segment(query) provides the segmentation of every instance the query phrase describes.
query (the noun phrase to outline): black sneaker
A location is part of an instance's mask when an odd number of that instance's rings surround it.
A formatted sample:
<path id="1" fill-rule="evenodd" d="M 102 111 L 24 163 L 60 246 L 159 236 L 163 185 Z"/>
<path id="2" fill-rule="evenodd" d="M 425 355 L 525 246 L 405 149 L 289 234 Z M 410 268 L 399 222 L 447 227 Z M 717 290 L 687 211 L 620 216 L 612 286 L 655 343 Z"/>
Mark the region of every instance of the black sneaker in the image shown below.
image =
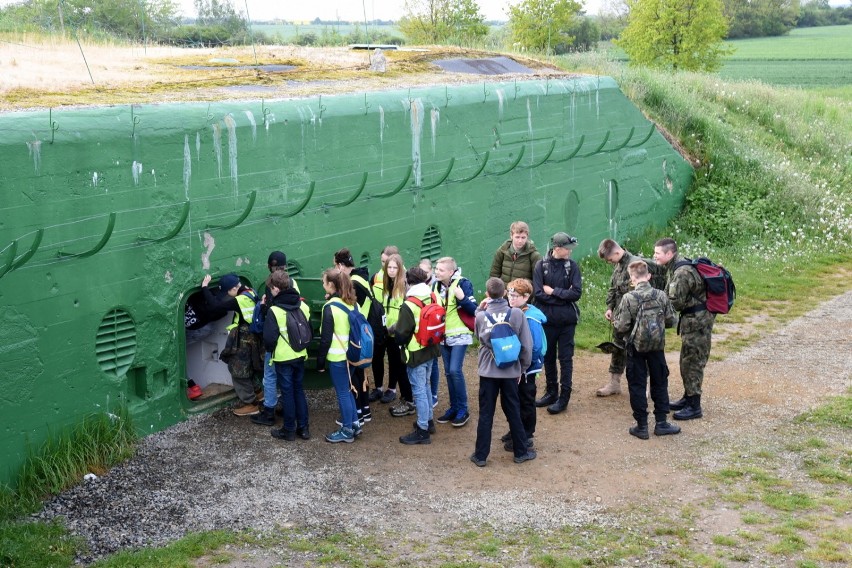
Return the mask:
<path id="1" fill-rule="evenodd" d="M 285 430 L 283 427 L 279 429 L 272 429 L 271 434 L 274 438 L 287 441 L 294 441 L 296 437 L 296 431 L 292 430 Z"/>
<path id="2" fill-rule="evenodd" d="M 311 435 L 308 426 L 300 428 L 298 426 L 295 432 L 296 436 L 303 440 L 311 440 Z"/>
<path id="3" fill-rule="evenodd" d="M 541 398 L 537 399 L 534 403 L 536 407 L 546 407 L 551 405 L 557 401 L 558 397 L 555 392 L 546 392 Z"/>
<path id="4" fill-rule="evenodd" d="M 368 398 L 369 402 L 374 402 L 379 401 L 382 397 L 382 393 L 381 389 L 376 388 L 369 392 Z"/>
<path id="5" fill-rule="evenodd" d="M 459 414 L 456 418 L 452 420 L 452 427 L 461 427 L 465 425 L 468 421 L 470 417 L 470 413 L 466 412 L 462 414 Z"/>
<path id="6" fill-rule="evenodd" d="M 649 434 L 647 426 L 636 425 L 629 428 L 629 433 L 634 436 L 640 439 L 645 440 L 649 440 Z"/>
<path id="7" fill-rule="evenodd" d="M 527 452 L 520 456 L 516 456 L 512 459 L 515 463 L 519 464 L 536 459 L 537 455 L 534 450 L 527 450 Z"/>
<path id="8" fill-rule="evenodd" d="M 427 429 L 430 435 L 436 433 L 436 429 L 434 420 L 430 419 L 428 422 L 428 426 Z M 415 420 L 413 424 L 414 428 L 418 428 L 417 421 Z"/>
<path id="9" fill-rule="evenodd" d="M 271 407 L 261 406 L 261 410 L 258 414 L 251 416 L 250 420 L 254 423 L 259 425 L 272 426 L 275 424 L 275 411 L 274 407 L 270 408 Z"/>
<path id="10" fill-rule="evenodd" d="M 387 389 L 382 395 L 380 399 L 381 403 L 387 404 L 395 400 L 397 395 L 395 390 Z"/>
<path id="11" fill-rule="evenodd" d="M 430 433 L 426 430 L 422 430 L 415 425 L 414 431 L 406 435 L 399 438 L 399 441 L 403 444 L 409 445 L 424 444 L 431 444 Z"/>
<path id="12" fill-rule="evenodd" d="M 446 412 L 435 420 L 439 423 L 445 423 L 453 421 L 456 417 L 457 414 L 455 410 L 449 408 Z"/>
<path id="13" fill-rule="evenodd" d="M 485 467 L 486 465 L 486 460 L 478 458 L 474 453 L 470 457 L 470 461 L 474 463 L 477 467 Z"/>
<path id="14" fill-rule="evenodd" d="M 512 432 L 508 432 L 502 436 L 500 437 L 501 442 L 505 443 L 511 441 L 512 438 L 511 433 Z"/>
<path id="15" fill-rule="evenodd" d="M 511 438 L 506 442 L 504 444 L 504 450 L 508 452 L 513 452 L 514 450 L 513 440 Z M 526 448 L 529 449 L 533 448 L 534 444 L 533 438 L 528 438 L 526 441 Z"/>

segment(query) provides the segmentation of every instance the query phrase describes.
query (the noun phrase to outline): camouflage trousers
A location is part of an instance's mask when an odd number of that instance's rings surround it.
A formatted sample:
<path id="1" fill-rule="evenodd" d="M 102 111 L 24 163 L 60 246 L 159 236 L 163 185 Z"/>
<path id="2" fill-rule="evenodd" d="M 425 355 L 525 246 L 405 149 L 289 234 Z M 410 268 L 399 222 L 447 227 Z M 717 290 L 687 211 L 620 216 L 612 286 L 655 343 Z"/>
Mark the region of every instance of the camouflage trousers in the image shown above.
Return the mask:
<path id="1" fill-rule="evenodd" d="M 711 347 L 712 323 L 709 325 L 681 333 L 682 344 L 680 354 L 679 366 L 686 396 L 702 395 L 702 386 L 705 367 L 709 357 Z"/>
<path id="2" fill-rule="evenodd" d="M 609 367 L 609 373 L 619 375 L 625 373 L 626 363 L 626 351 L 622 349 L 611 354 L 611 361 Z M 618 345 L 624 345 L 627 334 L 620 334 L 614 331 L 613 332 L 613 342 Z"/>

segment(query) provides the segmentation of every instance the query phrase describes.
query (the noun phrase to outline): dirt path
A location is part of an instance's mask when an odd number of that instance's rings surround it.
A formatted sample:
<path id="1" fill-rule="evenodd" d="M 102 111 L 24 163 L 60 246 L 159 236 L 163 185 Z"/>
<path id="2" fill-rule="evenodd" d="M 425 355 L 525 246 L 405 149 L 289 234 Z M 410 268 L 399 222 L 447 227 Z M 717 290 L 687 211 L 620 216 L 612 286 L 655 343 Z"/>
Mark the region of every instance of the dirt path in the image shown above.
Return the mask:
<path id="1" fill-rule="evenodd" d="M 64 515 L 72 532 L 85 536 L 92 546 L 92 559 L 120 548 L 163 544 L 191 531 L 219 528 L 270 530 L 277 526 L 302 526 L 309 530 L 361 530 L 377 535 L 420 532 L 434 539 L 473 524 L 486 523 L 498 529 L 521 526 L 544 528 L 586 524 L 619 525 L 626 510 L 701 501 L 709 491 L 701 476 L 736 448 L 757 447 L 778 436 L 777 425 L 832 395 L 843 393 L 852 383 L 852 292 L 846 292 L 729 359 L 709 364 L 705 380 L 704 419 L 682 423 L 682 435 L 640 441 L 626 434 L 632 421 L 626 394 L 600 399 L 593 394 L 607 373 L 608 355 L 581 353 L 575 357 L 575 391 L 568 412 L 554 417 L 540 410 L 536 439 L 537 460 L 516 466 L 498 442 L 506 427 L 498 418 L 488 467 L 477 468 L 467 460 L 474 446 L 476 414 L 463 429 L 440 424 L 431 446 L 402 446 L 396 438 L 411 429 L 411 417 L 391 418 L 385 405 L 378 404 L 362 438 L 354 444 L 328 445 L 321 436 L 332 429 L 337 410 L 330 390 L 310 392 L 312 441 L 285 443 L 270 438 L 268 428 L 256 426 L 224 411 L 179 425 L 143 440 L 138 456 L 98 480 L 82 484 L 47 503 L 42 518 Z M 736 528 L 740 517 L 721 504 L 703 510 L 696 522 L 708 536 Z M 669 354 L 672 397 L 681 394 L 676 353 Z M 467 382 L 475 401 L 477 384 L 471 356 L 467 362 Z M 440 411 L 447 399 L 442 384 Z"/>

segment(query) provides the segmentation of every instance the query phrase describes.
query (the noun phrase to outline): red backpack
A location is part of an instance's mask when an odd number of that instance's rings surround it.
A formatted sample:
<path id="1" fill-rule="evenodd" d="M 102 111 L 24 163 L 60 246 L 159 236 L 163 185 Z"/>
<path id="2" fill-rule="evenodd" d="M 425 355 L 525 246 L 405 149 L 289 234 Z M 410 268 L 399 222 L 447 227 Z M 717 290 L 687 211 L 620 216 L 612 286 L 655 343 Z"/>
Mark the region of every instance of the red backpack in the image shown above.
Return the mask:
<path id="1" fill-rule="evenodd" d="M 699 257 L 693 260 L 688 258 L 676 264 L 675 269 L 681 266 L 690 265 L 698 272 L 704 282 L 706 295 L 706 302 L 702 305 L 693 306 L 682 313 L 694 313 L 705 309 L 714 314 L 727 314 L 733 306 L 736 295 L 736 288 L 731 274 L 723 267 L 714 263 L 705 257 Z"/>
<path id="2" fill-rule="evenodd" d="M 436 295 L 431 293 L 431 304 L 426 304 L 418 298 L 414 297 L 407 298 L 408 301 L 420 307 L 420 315 L 415 338 L 418 344 L 422 346 L 429 346 L 438 344 L 443 340 L 445 333 L 446 310 L 438 301 Z"/>

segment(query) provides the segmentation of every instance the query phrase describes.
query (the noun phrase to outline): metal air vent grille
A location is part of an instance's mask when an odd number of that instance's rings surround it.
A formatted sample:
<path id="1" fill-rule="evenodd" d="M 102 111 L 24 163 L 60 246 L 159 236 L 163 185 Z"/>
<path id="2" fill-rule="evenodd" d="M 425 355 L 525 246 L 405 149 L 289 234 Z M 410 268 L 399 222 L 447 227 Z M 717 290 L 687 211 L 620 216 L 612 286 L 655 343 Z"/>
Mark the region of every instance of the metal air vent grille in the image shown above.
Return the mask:
<path id="1" fill-rule="evenodd" d="M 433 261 L 434 261 L 441 257 L 442 241 L 439 230 L 434 225 L 427 228 L 422 241 L 420 255 L 421 258 L 428 258 Z"/>
<path id="2" fill-rule="evenodd" d="M 123 376 L 130 366 L 135 356 L 137 345 L 135 324 L 129 314 L 121 309 L 114 309 L 104 317 L 97 331 L 95 349 L 96 357 L 102 371 L 112 376 L 117 377 Z"/>

